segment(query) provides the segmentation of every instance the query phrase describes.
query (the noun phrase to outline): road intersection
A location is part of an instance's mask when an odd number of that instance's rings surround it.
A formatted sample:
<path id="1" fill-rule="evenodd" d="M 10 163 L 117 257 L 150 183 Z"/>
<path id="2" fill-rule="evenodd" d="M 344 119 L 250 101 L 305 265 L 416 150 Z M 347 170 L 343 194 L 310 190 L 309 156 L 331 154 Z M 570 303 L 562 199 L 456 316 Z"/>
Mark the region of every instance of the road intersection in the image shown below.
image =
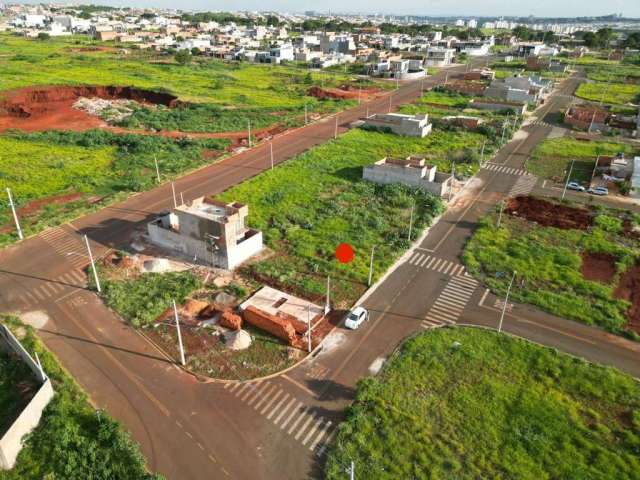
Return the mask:
<path id="1" fill-rule="evenodd" d="M 96 213 L 48 231 L 0 252 L 0 312 L 43 310 L 51 320 L 39 331 L 42 338 L 90 395 L 97 408 L 104 408 L 124 424 L 141 444 L 151 469 L 173 479 L 247 478 L 268 479 L 317 477 L 345 409 L 354 399 L 357 379 L 376 373 L 389 355 L 409 336 L 426 329 L 455 324 L 470 324 L 495 328 L 502 304 L 466 273 L 459 257 L 479 218 L 489 212 L 506 196 L 530 193 L 559 194 L 525 171 L 524 162 L 534 147 L 554 129 L 543 120 L 548 112 L 563 110 L 578 82 L 573 78 L 564 82 L 531 122 L 485 166 L 454 199 L 448 211 L 369 293 L 363 304 L 371 313 L 371 320 L 356 332 L 337 328 L 319 351 L 291 371 L 267 379 L 248 382 L 202 382 L 180 369 L 134 330 L 126 325 L 86 288 L 83 266 L 81 234 L 87 234 L 95 251 L 100 255 L 128 241 L 134 229 L 171 204 L 171 186 L 166 184 Z M 639 345 L 594 328 L 548 315 L 529 306 L 513 305 L 508 308 L 503 330 L 593 361 L 613 365 L 640 378 Z M 217 193 L 270 167 L 268 145 L 264 144 L 177 180 L 175 188 L 187 198 Z M 276 164 L 333 137 L 335 123 L 330 119 L 273 139 Z M 382 99 L 340 114 L 341 131 L 366 111 L 387 111 L 388 99 Z M 420 95 L 420 81 L 395 90 L 392 101 L 395 105 L 408 102 Z M 429 80 L 428 87 L 442 81 L 442 75 Z"/>

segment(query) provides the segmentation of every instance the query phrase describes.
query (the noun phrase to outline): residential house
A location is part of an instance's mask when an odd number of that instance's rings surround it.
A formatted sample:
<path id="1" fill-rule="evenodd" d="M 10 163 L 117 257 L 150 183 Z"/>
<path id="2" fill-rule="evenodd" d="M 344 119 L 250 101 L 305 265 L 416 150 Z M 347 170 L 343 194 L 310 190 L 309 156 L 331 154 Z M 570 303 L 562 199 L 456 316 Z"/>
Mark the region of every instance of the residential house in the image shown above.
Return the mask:
<path id="1" fill-rule="evenodd" d="M 365 128 L 378 129 L 384 131 L 389 131 L 399 135 L 418 137 L 424 137 L 430 133 L 433 125 L 429 123 L 427 114 L 419 114 L 411 115 L 395 113 L 389 113 L 387 114 L 375 114 L 366 118 L 364 124 Z"/>
<path id="2" fill-rule="evenodd" d="M 427 51 L 426 66 L 431 67 L 442 67 L 452 65 L 455 53 L 455 49 L 448 48 L 444 47 L 430 47 Z"/>
<path id="3" fill-rule="evenodd" d="M 389 158 L 384 158 L 374 163 L 363 168 L 363 179 L 369 181 L 380 184 L 393 184 L 398 183 L 404 185 L 423 189 L 437 196 L 441 196 L 450 191 L 451 183 L 453 176 L 450 174 L 445 174 L 438 172 L 436 166 L 426 164 L 424 157 L 420 156 L 410 156 L 405 159 Z"/>

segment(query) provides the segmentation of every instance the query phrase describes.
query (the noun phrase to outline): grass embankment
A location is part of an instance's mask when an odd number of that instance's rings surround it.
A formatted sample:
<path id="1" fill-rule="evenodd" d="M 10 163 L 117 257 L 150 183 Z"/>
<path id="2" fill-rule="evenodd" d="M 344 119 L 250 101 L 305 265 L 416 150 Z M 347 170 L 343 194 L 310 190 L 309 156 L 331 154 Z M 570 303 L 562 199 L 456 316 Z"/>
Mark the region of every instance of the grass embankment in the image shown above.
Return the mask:
<path id="1" fill-rule="evenodd" d="M 472 479 L 637 479 L 640 466 L 640 388 L 634 379 L 611 368 L 594 365 L 512 337 L 480 329 L 447 328 L 432 330 L 408 341 L 377 378 L 368 378 L 359 384 L 356 401 L 350 409 L 331 450 L 326 469 L 328 479 L 342 479 L 351 461 L 355 462 L 356 478 L 378 479 L 439 478 Z"/>
<path id="2" fill-rule="evenodd" d="M 12 423 L 13 423 L 24 407 L 28 403 L 39 387 L 35 377 L 26 364 L 15 357 L 10 355 L 4 351 L 0 349 L 0 412 L 2 412 L 0 419 L 0 436 L 1 438 Z"/>
<path id="3" fill-rule="evenodd" d="M 495 293 L 503 297 L 514 270 L 518 273 L 510 297 L 517 302 L 533 304 L 551 313 L 590 325 L 596 325 L 614 333 L 623 334 L 627 322 L 626 313 L 630 304 L 615 297 L 614 293 L 622 274 L 640 258 L 640 241 L 623 233 L 623 220 L 638 225 L 638 217 L 623 211 L 601 208 L 588 230 L 566 229 L 543 227 L 523 219 L 503 214 L 500 228 L 496 228 L 497 212 L 482 219 L 478 228 L 466 246 L 463 256 L 464 262 L 472 275 L 482 280 Z M 582 255 L 588 254 L 610 254 L 615 262 L 613 276 L 605 281 L 586 280 L 581 271 Z"/>
<path id="4" fill-rule="evenodd" d="M 620 152 L 624 152 L 628 156 L 633 154 L 634 150 L 633 146 L 628 144 L 602 141 L 582 141 L 571 138 L 558 138 L 554 139 L 548 139 L 538 144 L 526 163 L 527 170 L 535 175 L 559 182 L 565 181 L 570 168 L 571 162 L 575 160 L 571 176 L 571 180 L 586 184 L 590 181 L 595 164 L 598 155 L 615 155 Z"/>
<path id="5" fill-rule="evenodd" d="M 14 317 L 0 316 L 0 321 L 9 326 L 32 355 L 37 352 L 44 370 L 49 377 L 55 390 L 55 395 L 45 410 L 38 426 L 25 440 L 24 447 L 18 457 L 16 466 L 12 470 L 0 472 L 0 480 L 37 480 L 48 479 L 83 480 L 90 478 L 95 480 L 156 479 L 161 477 L 147 473 L 139 447 L 120 426 L 104 411 L 98 416 L 81 389 L 59 364 L 56 358 L 42 344 L 31 327 L 23 325 Z"/>
<path id="6" fill-rule="evenodd" d="M 360 130 L 353 130 L 333 141 L 312 149 L 280 166 L 228 190 L 219 197 L 225 200 L 249 204 L 249 224 L 263 231 L 266 245 L 275 251 L 275 256 L 247 267 L 251 276 L 311 298 L 323 296 L 326 276 L 331 274 L 335 304 L 345 306 L 357 298 L 364 288 L 367 279 L 371 249 L 375 246 L 374 269 L 376 276 L 385 271 L 409 244 L 407 238 L 411 207 L 415 200 L 414 239 L 442 209 L 440 200 L 422 192 L 398 185 L 381 186 L 362 180 L 362 167 L 385 157 L 404 157 L 414 154 L 428 154 L 441 171 L 450 171 L 450 157 L 466 148 L 477 150 L 485 137 L 475 133 L 434 131 L 431 135 L 421 139 Z M 339 265 L 334 255 L 337 245 L 344 242 L 351 244 L 356 252 L 354 262 Z M 456 165 L 457 174 L 473 173 L 478 168 L 477 163 Z"/>
<path id="7" fill-rule="evenodd" d="M 156 183 L 154 159 L 157 159 L 162 178 L 167 179 L 207 163 L 203 154 L 206 150 L 221 151 L 228 145 L 228 141 L 219 139 L 201 140 L 192 140 L 136 135 L 116 135 L 106 131 L 95 130 L 81 133 L 69 132 L 49 132 L 0 136 L 0 181 L 12 190 L 14 200 L 18 208 L 27 207 L 20 215 L 23 232 L 28 235 L 105 205 L 130 193 L 152 188 Z M 6 195 L 0 196 L 0 247 L 17 240 L 17 236 L 13 230 L 11 213 Z M 72 195 L 58 203 L 54 197 Z M 29 202 L 43 200 L 36 206 L 28 207 Z"/>

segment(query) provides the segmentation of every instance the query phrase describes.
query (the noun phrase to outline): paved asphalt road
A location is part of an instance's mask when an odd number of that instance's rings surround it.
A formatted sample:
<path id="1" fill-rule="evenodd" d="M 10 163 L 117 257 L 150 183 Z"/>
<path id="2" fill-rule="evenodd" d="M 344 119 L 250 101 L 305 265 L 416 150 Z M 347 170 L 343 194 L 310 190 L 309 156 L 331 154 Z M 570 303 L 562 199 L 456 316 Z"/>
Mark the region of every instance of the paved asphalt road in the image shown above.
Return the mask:
<path id="1" fill-rule="evenodd" d="M 498 320 L 497 300 L 465 273 L 458 257 L 478 218 L 508 194 L 533 190 L 554 193 L 534 177 L 522 175 L 525 158 L 532 148 L 552 130 L 540 122 L 523 129 L 527 136 L 510 142 L 486 168 L 470 183 L 431 231 L 373 291 L 364 304 L 372 312 L 370 322 L 355 333 L 338 328 L 319 354 L 286 374 L 265 381 L 229 384 L 201 383 L 183 372 L 108 310 L 93 293 L 87 291 L 80 269 L 86 261 L 74 252 L 83 252 L 80 233 L 88 234 L 96 251 L 102 252 L 128 241 L 132 230 L 172 203 L 170 186 L 165 185 L 4 250 L 0 254 L 0 311 L 44 311 L 51 318 L 39 334 L 89 393 L 95 404 L 123 422 L 141 444 L 151 469 L 174 479 L 295 479 L 318 477 L 330 441 L 347 405 L 352 401 L 356 379 L 375 372 L 383 360 L 405 337 L 420 330 L 450 323 L 469 323 L 494 327 Z M 640 378 L 639 345 L 585 326 L 544 314 L 530 307 L 514 305 L 505 319 L 504 330 L 594 361 L 612 364 Z M 175 184 L 187 199 L 220 191 L 269 167 L 268 146 L 264 145 L 182 178 Z M 334 136 L 335 123 L 331 118 L 273 140 L 277 163 Z M 420 83 L 406 85 L 393 94 L 393 104 L 407 102 L 419 95 Z M 339 116 L 342 126 L 364 114 L 364 105 Z M 569 98 L 558 94 L 540 112 L 560 109 Z M 388 99 L 370 103 L 369 112 L 388 110 Z M 560 93 L 570 93 L 575 86 L 574 79 L 564 83 Z M 442 75 L 424 82 L 426 87 L 442 80 Z"/>

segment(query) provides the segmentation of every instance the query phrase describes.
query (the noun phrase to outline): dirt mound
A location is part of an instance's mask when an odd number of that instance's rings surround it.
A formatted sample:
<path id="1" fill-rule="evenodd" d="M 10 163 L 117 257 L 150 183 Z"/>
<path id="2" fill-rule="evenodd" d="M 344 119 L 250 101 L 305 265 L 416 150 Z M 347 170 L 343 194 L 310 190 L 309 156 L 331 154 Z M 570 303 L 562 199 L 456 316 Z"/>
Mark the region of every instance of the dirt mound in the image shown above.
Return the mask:
<path id="1" fill-rule="evenodd" d="M 82 97 L 110 100 L 124 99 L 149 104 L 164 105 L 171 108 L 178 104 L 178 99 L 171 94 L 141 89 L 133 87 L 111 86 L 41 86 L 20 89 L 2 93 L 0 97 L 0 132 L 12 128 L 28 131 L 34 131 L 50 129 L 83 130 L 104 126 L 104 122 L 99 119 L 73 107 L 74 103 Z"/>
<path id="2" fill-rule="evenodd" d="M 601 252 L 597 253 L 589 252 L 583 252 L 582 257 L 581 273 L 585 279 L 592 281 L 596 281 L 608 284 L 614 276 L 616 271 L 615 263 L 616 261 L 616 257 L 610 254 Z"/>
<path id="3" fill-rule="evenodd" d="M 376 88 L 372 88 L 360 89 L 360 88 L 348 85 L 342 85 L 338 88 L 323 88 L 315 86 L 311 87 L 307 92 L 307 95 L 322 99 L 360 99 L 365 100 L 371 97 L 375 97 L 381 90 Z"/>
<path id="4" fill-rule="evenodd" d="M 527 196 L 520 196 L 509 199 L 505 209 L 506 213 L 534 222 L 546 227 L 553 227 L 561 229 L 574 229 L 585 230 L 592 224 L 593 216 L 591 212 L 587 209 L 570 207 L 549 202 L 538 198 Z"/>
<path id="5" fill-rule="evenodd" d="M 627 328 L 640 334 L 640 262 L 631 267 L 623 274 L 617 287 L 614 293 L 614 297 L 631 302 L 631 306 L 627 312 L 627 320 L 628 318 Z"/>

